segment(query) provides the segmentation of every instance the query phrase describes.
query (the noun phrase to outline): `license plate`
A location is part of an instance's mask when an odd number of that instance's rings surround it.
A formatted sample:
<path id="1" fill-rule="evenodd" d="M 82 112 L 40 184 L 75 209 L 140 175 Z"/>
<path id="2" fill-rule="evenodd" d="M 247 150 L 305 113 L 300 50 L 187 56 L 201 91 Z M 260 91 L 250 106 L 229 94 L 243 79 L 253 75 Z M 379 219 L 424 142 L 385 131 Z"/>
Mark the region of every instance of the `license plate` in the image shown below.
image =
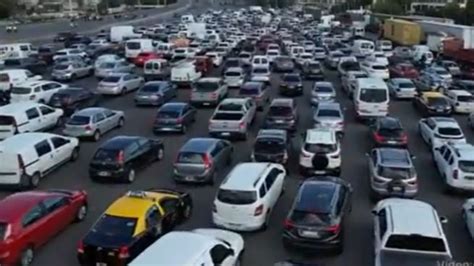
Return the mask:
<path id="1" fill-rule="evenodd" d="M 98 262 L 97 264 L 96 262 L 96 266 L 107 266 L 107 263 Z"/>
<path id="2" fill-rule="evenodd" d="M 396 141 L 389 141 L 386 143 L 391 144 L 396 144 Z"/>
<path id="3" fill-rule="evenodd" d="M 441 113 L 445 110 L 441 109 L 437 109 L 436 111 L 440 113 Z"/>
<path id="4" fill-rule="evenodd" d="M 302 236 L 315 238 L 319 238 L 320 236 L 319 232 L 310 231 L 302 230 L 300 233 Z"/>
<path id="5" fill-rule="evenodd" d="M 394 187 L 393 190 L 395 192 L 401 192 L 402 190 L 402 188 L 400 187 Z"/>
<path id="6" fill-rule="evenodd" d="M 279 123 L 284 123 L 284 120 L 277 120 L 274 122 Z"/>
<path id="7" fill-rule="evenodd" d="M 193 177 L 191 176 L 186 176 L 185 179 L 187 181 L 193 181 Z"/>
<path id="8" fill-rule="evenodd" d="M 107 176 L 110 176 L 110 173 L 105 171 L 102 171 L 97 174 L 100 176 L 105 176 L 103 177 Z"/>
<path id="9" fill-rule="evenodd" d="M 220 134 L 223 136 L 230 136 L 230 133 L 228 132 L 224 132 Z"/>
<path id="10" fill-rule="evenodd" d="M 208 106 L 211 104 L 207 102 L 204 102 L 203 105 Z"/>

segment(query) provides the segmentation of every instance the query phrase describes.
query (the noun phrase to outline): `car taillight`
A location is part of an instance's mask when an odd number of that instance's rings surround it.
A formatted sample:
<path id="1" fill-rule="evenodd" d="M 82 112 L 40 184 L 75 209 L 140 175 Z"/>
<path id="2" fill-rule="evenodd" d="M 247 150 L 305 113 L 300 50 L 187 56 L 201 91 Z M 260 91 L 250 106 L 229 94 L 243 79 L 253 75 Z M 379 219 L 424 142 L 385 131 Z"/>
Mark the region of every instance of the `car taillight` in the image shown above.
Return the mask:
<path id="1" fill-rule="evenodd" d="M 263 213 L 264 205 L 262 205 L 264 204 L 260 205 L 256 208 L 254 212 L 254 216 L 258 216 L 262 214 Z"/>
<path id="2" fill-rule="evenodd" d="M 408 137 L 406 133 L 403 133 L 401 137 L 401 141 L 406 143 L 408 139 Z"/>
<path id="3" fill-rule="evenodd" d="M 295 225 L 294 224 L 291 220 L 287 219 L 285 219 L 284 222 L 284 227 L 286 230 L 290 230 L 294 228 Z"/>
<path id="4" fill-rule="evenodd" d="M 82 253 L 80 254 L 84 253 L 84 245 L 82 240 L 80 241 L 79 241 L 77 249 L 77 253 Z"/>
<path id="5" fill-rule="evenodd" d="M 341 228 L 340 224 L 335 224 L 337 225 L 333 225 L 327 228 L 326 227 L 326 231 L 327 231 L 333 234 L 338 234 L 340 232 Z"/>
<path id="6" fill-rule="evenodd" d="M 25 173 L 25 165 L 21 155 L 19 154 L 17 155 L 19 170 L 20 168 L 20 175 L 26 174 Z"/>
<path id="7" fill-rule="evenodd" d="M 241 129 L 245 129 L 245 122 L 241 121 L 243 122 L 240 122 L 239 127 Z"/>
<path id="8" fill-rule="evenodd" d="M 215 99 L 216 98 L 218 97 L 218 94 L 214 92 L 215 93 L 212 93 L 210 94 L 211 98 Z"/>
<path id="9" fill-rule="evenodd" d="M 209 156 L 207 154 L 203 156 L 204 165 L 205 169 L 210 169 L 212 166 L 212 162 Z"/>
<path id="10" fill-rule="evenodd" d="M 374 138 L 376 142 L 383 142 L 385 138 L 378 133 L 374 133 Z"/>
<path id="11" fill-rule="evenodd" d="M 125 259 L 129 258 L 130 254 L 129 253 L 129 248 L 126 246 L 122 246 L 124 247 L 120 247 L 119 250 L 118 258 L 121 259 Z"/>
<path id="12" fill-rule="evenodd" d="M 458 179 L 459 175 L 459 171 L 458 170 L 454 170 L 452 176 L 453 179 Z"/>
<path id="13" fill-rule="evenodd" d="M 117 163 L 122 164 L 126 161 L 125 160 L 124 151 L 120 151 L 117 156 Z"/>

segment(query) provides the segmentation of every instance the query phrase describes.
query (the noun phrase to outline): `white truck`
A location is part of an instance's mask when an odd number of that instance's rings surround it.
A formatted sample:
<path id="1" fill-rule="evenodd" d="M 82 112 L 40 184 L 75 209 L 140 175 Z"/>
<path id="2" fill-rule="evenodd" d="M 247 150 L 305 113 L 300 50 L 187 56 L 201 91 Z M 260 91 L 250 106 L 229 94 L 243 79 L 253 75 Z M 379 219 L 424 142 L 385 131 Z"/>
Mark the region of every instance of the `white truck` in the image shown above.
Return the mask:
<path id="1" fill-rule="evenodd" d="M 138 39 L 142 37 L 142 34 L 139 34 L 134 31 L 134 26 L 126 25 L 128 26 L 114 26 L 110 28 L 110 41 L 116 43 L 120 43 L 128 39 Z"/>
<path id="2" fill-rule="evenodd" d="M 470 49 L 474 48 L 474 27 L 470 26 L 448 23 L 444 23 L 432 21 L 420 21 L 416 22 L 420 25 L 424 33 L 428 36 L 431 34 L 437 34 L 441 32 L 447 35 L 463 40 L 464 45 L 463 49 Z"/>
<path id="3" fill-rule="evenodd" d="M 202 73 L 198 71 L 197 71 L 194 60 L 185 60 L 171 68 L 171 81 L 177 85 L 180 86 L 189 86 L 194 82 L 198 80 L 202 75 Z"/>

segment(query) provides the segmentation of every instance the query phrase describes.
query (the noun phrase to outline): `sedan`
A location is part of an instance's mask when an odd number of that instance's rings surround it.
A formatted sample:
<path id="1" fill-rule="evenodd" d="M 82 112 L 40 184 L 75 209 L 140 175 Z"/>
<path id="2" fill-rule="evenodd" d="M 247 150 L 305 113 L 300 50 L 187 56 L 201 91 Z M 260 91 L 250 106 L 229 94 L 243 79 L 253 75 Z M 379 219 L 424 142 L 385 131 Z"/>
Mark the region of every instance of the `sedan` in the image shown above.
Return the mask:
<path id="1" fill-rule="evenodd" d="M 113 74 L 105 78 L 98 84 L 97 91 L 98 93 L 108 95 L 123 95 L 128 92 L 133 91 L 139 89 L 144 82 L 144 78 L 135 74 L 117 73 L 118 74 Z"/>
<path id="2" fill-rule="evenodd" d="M 60 81 L 72 81 L 81 78 L 87 77 L 93 75 L 94 71 L 93 66 L 85 63 L 83 62 L 75 62 L 75 63 L 55 65 L 53 69 L 52 74 L 53 79 Z"/>
<path id="3" fill-rule="evenodd" d="M 167 81 L 149 81 L 135 93 L 134 101 L 137 106 L 142 105 L 151 105 L 160 106 L 164 104 L 177 96 L 177 91 L 175 86 L 171 82 Z"/>
<path id="4" fill-rule="evenodd" d="M 300 75 L 298 74 L 290 73 L 292 74 L 287 74 L 283 75 L 282 80 L 279 87 L 279 91 L 281 95 L 303 95 L 303 82 Z"/>
<path id="5" fill-rule="evenodd" d="M 370 133 L 374 143 L 375 143 L 375 146 L 396 146 L 405 147 L 408 143 L 408 139 L 407 135 L 398 118 L 390 117 L 381 117 L 376 120 L 370 127 Z"/>
<path id="6" fill-rule="evenodd" d="M 396 99 L 413 99 L 417 93 L 415 84 L 410 80 L 412 79 L 404 78 L 393 78 L 386 82 L 388 83 L 387 84 L 390 95 Z"/>
<path id="7" fill-rule="evenodd" d="M 184 134 L 187 132 L 187 128 L 196 121 L 196 109 L 187 103 L 173 102 L 164 104 L 158 111 L 154 122 L 153 131 L 154 133 L 167 132 L 172 132 L 176 131 L 180 132 Z"/>
<path id="8" fill-rule="evenodd" d="M 471 199 L 466 200 L 462 207 L 462 216 L 466 225 L 466 227 L 470 235 L 471 239 L 473 239 L 474 241 L 474 198 L 469 198 Z"/>
<path id="9" fill-rule="evenodd" d="M 68 136 L 81 137 L 92 137 L 93 141 L 98 141 L 102 135 L 113 129 L 123 127 L 125 119 L 123 111 L 117 111 L 99 107 L 91 107 L 79 111 L 73 114 L 65 126 L 63 133 Z"/>
<path id="10" fill-rule="evenodd" d="M 314 125 L 315 128 L 321 127 L 324 128 L 330 128 L 336 131 L 338 136 L 342 136 L 344 131 L 344 114 L 339 103 L 322 103 L 318 105 L 318 106 L 313 117 Z"/>
<path id="11" fill-rule="evenodd" d="M 419 74 L 416 68 L 410 63 L 399 63 L 389 67 L 389 71 L 391 79 L 392 78 L 401 78 L 414 79 L 418 78 Z"/>
<path id="12" fill-rule="evenodd" d="M 281 56 L 276 58 L 275 58 L 272 65 L 273 71 L 278 72 L 291 72 L 295 69 L 295 65 L 293 59 L 287 56 Z"/>
<path id="13" fill-rule="evenodd" d="M 98 78 L 104 78 L 111 74 L 116 73 L 132 73 L 134 69 L 134 66 L 125 61 L 121 60 L 117 61 L 105 61 L 98 64 L 95 68 L 95 76 Z"/>
<path id="14" fill-rule="evenodd" d="M 336 96 L 336 91 L 332 83 L 330 82 L 322 81 L 320 82 L 315 82 L 312 89 L 311 94 L 311 104 L 314 105 L 318 105 L 318 103 L 323 102 L 332 102 L 335 100 Z"/>

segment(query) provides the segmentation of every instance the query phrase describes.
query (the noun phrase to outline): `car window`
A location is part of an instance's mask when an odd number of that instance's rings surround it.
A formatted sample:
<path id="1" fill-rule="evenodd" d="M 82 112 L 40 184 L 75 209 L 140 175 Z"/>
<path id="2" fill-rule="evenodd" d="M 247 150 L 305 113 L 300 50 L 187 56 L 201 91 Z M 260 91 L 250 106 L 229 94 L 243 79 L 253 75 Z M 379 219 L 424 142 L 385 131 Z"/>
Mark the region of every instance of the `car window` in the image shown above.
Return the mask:
<path id="1" fill-rule="evenodd" d="M 69 201 L 68 198 L 62 196 L 58 196 L 58 197 L 49 198 L 45 200 L 42 202 L 45 210 L 47 214 L 49 214 L 67 205 Z"/>
<path id="2" fill-rule="evenodd" d="M 139 145 L 141 150 L 144 152 L 145 152 L 151 149 L 151 142 L 150 140 L 145 138 L 142 138 L 138 140 L 138 145 Z"/>
<path id="3" fill-rule="evenodd" d="M 210 250 L 210 254 L 214 265 L 219 265 L 230 256 L 232 255 L 232 251 L 223 245 L 221 244 L 219 244 L 215 246 Z"/>
<path id="4" fill-rule="evenodd" d="M 439 153 L 443 155 L 447 148 L 445 145 L 441 146 L 439 149 Z"/>
<path id="5" fill-rule="evenodd" d="M 27 117 L 29 120 L 33 119 L 38 118 L 40 114 L 39 113 L 37 109 L 38 108 L 30 108 L 32 109 L 28 109 L 26 112 Z"/>
<path id="6" fill-rule="evenodd" d="M 161 206 L 167 214 L 170 213 L 176 212 L 179 205 L 179 200 L 177 199 L 168 198 L 161 200 L 160 203 Z"/>
<path id="7" fill-rule="evenodd" d="M 266 195 L 267 191 L 266 186 L 265 188 L 265 183 L 262 183 L 261 187 L 259 189 L 259 194 L 260 198 L 262 198 Z"/>
<path id="8" fill-rule="evenodd" d="M 275 181 L 280 174 L 284 172 L 283 171 L 277 168 L 273 168 L 268 174 L 265 180 L 266 187 L 269 191 L 270 190 Z"/>
<path id="9" fill-rule="evenodd" d="M 156 206 L 152 206 L 147 212 L 145 221 L 146 225 L 146 228 L 149 229 L 156 226 L 161 220 L 161 215 L 157 207 Z"/>
<path id="10" fill-rule="evenodd" d="M 137 141 L 135 141 L 129 144 L 125 150 L 125 154 L 126 158 L 128 158 L 133 155 L 137 155 L 140 147 L 139 146 Z"/>
<path id="11" fill-rule="evenodd" d="M 42 205 L 36 205 L 23 216 L 22 223 L 23 227 L 27 227 L 33 224 L 42 218 L 45 214 L 43 208 L 40 206 Z"/>
<path id="12" fill-rule="evenodd" d="M 378 217 L 379 231 L 379 236 L 381 240 L 385 234 L 387 230 L 387 222 L 386 211 L 387 210 L 383 209 L 379 211 L 378 214 L 377 219 Z"/>
<path id="13" fill-rule="evenodd" d="M 447 149 L 443 156 L 443 157 L 447 162 L 450 158 L 452 153 L 450 149 Z"/>
<path id="14" fill-rule="evenodd" d="M 50 145 L 48 141 L 46 140 L 44 140 L 38 143 L 34 146 L 37 153 L 38 157 L 41 157 L 51 152 L 52 150 Z"/>
<path id="15" fill-rule="evenodd" d="M 44 106 L 40 106 L 39 108 L 42 114 L 43 115 L 47 115 L 55 112 L 55 110 L 51 108 Z"/>
<path id="16" fill-rule="evenodd" d="M 106 109 L 105 111 L 104 109 L 104 115 L 108 118 L 113 117 L 115 114 L 116 113 L 110 110 Z"/>
<path id="17" fill-rule="evenodd" d="M 96 123 L 103 121 L 105 119 L 105 115 L 103 113 L 99 113 L 95 115 L 93 119 L 93 122 Z"/>
<path id="18" fill-rule="evenodd" d="M 63 146 L 68 143 L 70 142 L 66 139 L 58 137 L 53 137 L 52 139 L 51 137 L 51 142 L 52 142 L 55 149 L 57 149 Z"/>

